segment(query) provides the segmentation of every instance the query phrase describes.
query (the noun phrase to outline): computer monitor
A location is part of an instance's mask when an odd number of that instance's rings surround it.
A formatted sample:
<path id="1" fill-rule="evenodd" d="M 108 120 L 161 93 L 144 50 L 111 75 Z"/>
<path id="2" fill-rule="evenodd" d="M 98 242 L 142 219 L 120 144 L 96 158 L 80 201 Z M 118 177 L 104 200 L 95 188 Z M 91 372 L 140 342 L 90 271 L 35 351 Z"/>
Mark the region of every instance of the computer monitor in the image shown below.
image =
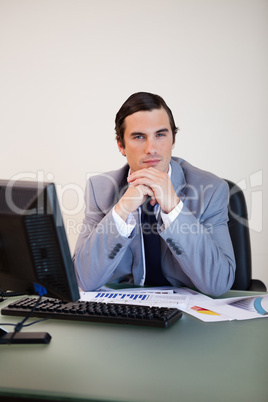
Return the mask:
<path id="1" fill-rule="evenodd" d="M 75 301 L 79 299 L 79 292 L 63 221 L 54 183 L 22 181 L 12 181 L 0 180 L 0 290 L 5 291 L 9 290 L 27 294 L 37 294 L 57 298 L 68 301 Z"/>

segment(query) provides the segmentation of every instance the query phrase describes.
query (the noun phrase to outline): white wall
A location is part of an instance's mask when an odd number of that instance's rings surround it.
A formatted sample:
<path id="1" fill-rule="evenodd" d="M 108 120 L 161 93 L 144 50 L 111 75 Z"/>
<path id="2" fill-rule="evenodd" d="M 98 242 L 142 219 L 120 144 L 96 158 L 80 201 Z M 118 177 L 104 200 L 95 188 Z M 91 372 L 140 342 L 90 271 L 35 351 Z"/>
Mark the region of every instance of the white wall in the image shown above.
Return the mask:
<path id="1" fill-rule="evenodd" d="M 82 198 L 87 175 L 120 167 L 125 161 L 118 151 L 114 138 L 114 117 L 120 106 L 131 93 L 142 90 L 154 92 L 162 95 L 173 111 L 176 122 L 180 128 L 174 153 L 205 169 L 241 184 L 245 190 L 251 221 L 251 234 L 253 258 L 253 274 L 268 284 L 267 209 L 264 205 L 268 195 L 267 133 L 268 85 L 268 4 L 266 0 L 0 0 L 0 144 L 1 178 L 43 178 L 57 183 L 71 249 L 73 250 L 83 213 Z"/>

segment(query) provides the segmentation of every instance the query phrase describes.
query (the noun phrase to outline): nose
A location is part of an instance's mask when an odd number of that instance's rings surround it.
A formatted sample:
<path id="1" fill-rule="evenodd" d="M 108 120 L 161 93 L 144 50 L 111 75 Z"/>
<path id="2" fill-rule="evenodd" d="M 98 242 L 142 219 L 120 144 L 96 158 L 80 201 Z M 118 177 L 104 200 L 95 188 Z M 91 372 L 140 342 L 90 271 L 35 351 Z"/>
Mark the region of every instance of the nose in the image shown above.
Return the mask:
<path id="1" fill-rule="evenodd" d="M 154 138 L 148 137 L 147 136 L 145 150 L 146 154 L 152 154 L 156 153 L 156 143 Z"/>

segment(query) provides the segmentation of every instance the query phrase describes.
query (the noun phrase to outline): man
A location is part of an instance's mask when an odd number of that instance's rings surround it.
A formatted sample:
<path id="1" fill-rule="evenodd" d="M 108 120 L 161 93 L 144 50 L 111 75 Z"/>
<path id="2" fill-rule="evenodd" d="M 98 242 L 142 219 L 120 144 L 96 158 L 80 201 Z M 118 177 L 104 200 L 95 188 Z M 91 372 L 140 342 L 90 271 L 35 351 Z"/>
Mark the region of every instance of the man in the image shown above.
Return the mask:
<path id="1" fill-rule="evenodd" d="M 234 282 L 235 270 L 235 261 L 227 224 L 228 218 L 228 187 L 225 182 L 214 175 L 196 168 L 182 159 L 171 156 L 177 130 L 171 111 L 160 96 L 140 91 L 130 96 L 122 106 L 116 116 L 116 135 L 118 148 L 122 155 L 126 157 L 127 163 L 123 168 L 90 178 L 87 183 L 85 199 L 86 209 L 82 229 L 75 248 L 74 260 L 79 286 L 86 291 L 94 290 L 108 282 L 142 285 L 146 284 L 161 285 L 187 286 L 213 296 L 218 296 L 228 291 Z M 157 230 L 149 230 L 150 224 L 147 224 L 147 232 L 141 226 L 141 222 L 149 209 L 153 209 L 152 215 L 157 221 Z M 154 239 L 158 242 L 153 250 L 148 250 Z M 154 235 L 152 240 L 147 241 L 147 233 Z M 159 251 L 159 256 L 151 262 Z"/>

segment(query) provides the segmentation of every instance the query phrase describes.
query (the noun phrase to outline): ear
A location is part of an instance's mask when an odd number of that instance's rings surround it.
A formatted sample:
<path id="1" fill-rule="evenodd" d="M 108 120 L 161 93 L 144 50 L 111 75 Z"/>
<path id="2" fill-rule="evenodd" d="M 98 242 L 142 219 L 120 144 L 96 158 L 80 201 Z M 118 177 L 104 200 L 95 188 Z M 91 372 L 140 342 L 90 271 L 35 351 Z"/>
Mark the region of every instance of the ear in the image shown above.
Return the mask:
<path id="1" fill-rule="evenodd" d="M 122 155 L 125 156 L 126 156 L 125 151 L 125 149 L 122 144 L 118 139 L 117 142 L 118 148 Z"/>

